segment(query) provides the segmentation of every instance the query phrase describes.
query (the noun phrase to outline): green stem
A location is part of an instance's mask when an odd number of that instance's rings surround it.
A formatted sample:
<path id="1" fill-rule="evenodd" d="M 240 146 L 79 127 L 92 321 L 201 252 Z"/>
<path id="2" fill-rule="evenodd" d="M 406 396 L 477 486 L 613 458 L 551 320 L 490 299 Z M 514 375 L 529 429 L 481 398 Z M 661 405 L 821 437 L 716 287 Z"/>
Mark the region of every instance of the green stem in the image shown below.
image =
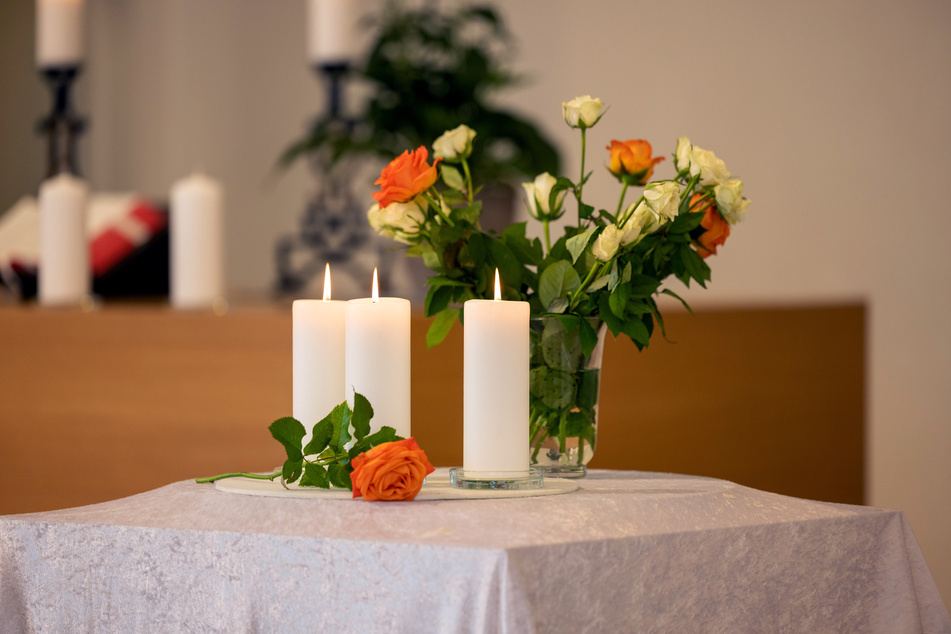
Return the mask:
<path id="1" fill-rule="evenodd" d="M 582 195 L 585 173 L 586 140 L 586 129 L 583 125 L 580 129 L 581 131 L 581 172 L 578 186 L 575 191 L 578 207 L 578 226 L 581 227 L 581 215 Z"/>
<path id="2" fill-rule="evenodd" d="M 471 175 L 467 160 L 463 159 L 462 164 L 466 179 L 468 198 L 468 203 L 471 205 L 474 199 Z"/>
<path id="3" fill-rule="evenodd" d="M 629 184 L 627 179 L 623 180 L 623 185 L 618 204 L 617 210 L 614 216 L 619 219 L 623 204 Z M 618 224 L 618 228 L 624 225 Z"/>
<path id="4" fill-rule="evenodd" d="M 546 219 L 543 221 L 545 242 L 546 248 L 546 254 L 550 253 L 551 249 L 550 238 L 550 233 L 549 229 L 550 221 Z"/>
<path id="5" fill-rule="evenodd" d="M 608 263 L 593 266 L 589 271 L 588 274 L 579 287 L 573 294 L 569 295 L 569 312 L 574 308 L 580 296 L 587 288 L 594 279 L 596 279 L 596 274 L 605 267 Z"/>
<path id="6" fill-rule="evenodd" d="M 434 210 L 440 216 L 447 222 L 449 226 L 455 226 L 450 217 L 442 214 L 442 208 L 440 204 L 428 195 L 428 193 L 420 194 Z"/>
<path id="7" fill-rule="evenodd" d="M 282 475 L 282 471 L 278 471 L 271 474 L 258 474 L 242 472 L 229 473 L 208 477 L 200 478 L 196 478 L 196 483 L 208 483 L 227 478 L 237 477 L 241 477 L 264 480 L 270 480 L 272 481 Z"/>
<path id="8" fill-rule="evenodd" d="M 567 423 L 568 410 L 566 409 L 560 414 L 559 427 L 559 450 L 562 455 L 566 454 L 566 445 Z"/>

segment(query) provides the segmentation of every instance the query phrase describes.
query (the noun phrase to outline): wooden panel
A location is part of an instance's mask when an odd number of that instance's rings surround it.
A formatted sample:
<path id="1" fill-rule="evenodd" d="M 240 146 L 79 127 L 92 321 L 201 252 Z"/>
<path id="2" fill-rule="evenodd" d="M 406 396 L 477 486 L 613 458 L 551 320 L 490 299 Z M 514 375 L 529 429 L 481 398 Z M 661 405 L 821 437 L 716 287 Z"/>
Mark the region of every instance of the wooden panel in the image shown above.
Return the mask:
<path id="1" fill-rule="evenodd" d="M 282 451 L 265 430 L 268 422 L 291 411 L 290 312 L 287 306 L 238 310 L 224 316 L 176 312 L 157 306 L 111 306 L 91 314 L 17 307 L 0 309 L 0 513 L 36 511 L 103 501 L 154 488 L 177 480 L 233 470 L 267 470 L 281 463 Z M 675 345 L 658 339 L 642 354 L 626 341 L 608 339 L 603 376 L 600 443 L 591 467 L 672 471 L 721 477 L 766 490 L 815 499 L 857 503 L 862 502 L 864 309 L 853 306 L 832 308 L 708 311 L 697 316 L 670 314 L 667 329 Z M 425 350 L 426 323 L 417 316 L 413 323 L 413 433 L 437 466 L 462 464 L 462 334 L 457 326 L 442 346 Z"/>

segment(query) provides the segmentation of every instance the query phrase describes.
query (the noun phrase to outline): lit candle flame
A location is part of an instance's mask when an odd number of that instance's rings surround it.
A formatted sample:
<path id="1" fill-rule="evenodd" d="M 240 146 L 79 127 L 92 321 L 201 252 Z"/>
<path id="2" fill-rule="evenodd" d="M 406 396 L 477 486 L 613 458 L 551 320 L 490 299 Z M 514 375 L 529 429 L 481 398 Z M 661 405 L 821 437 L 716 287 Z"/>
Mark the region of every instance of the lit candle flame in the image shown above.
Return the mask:
<path id="1" fill-rule="evenodd" d="M 323 300 L 327 301 L 331 299 L 331 280 L 329 264 L 328 262 L 325 266 L 325 272 L 323 290 Z"/>
<path id="2" fill-rule="evenodd" d="M 371 297 L 373 302 L 379 302 L 379 298 L 378 277 L 377 269 L 375 266 L 373 274 L 372 289 L 372 293 Z"/>
<path id="3" fill-rule="evenodd" d="M 497 302 L 501 300 L 501 287 L 498 268 L 496 268 L 495 273 L 495 293 L 494 298 Z"/>

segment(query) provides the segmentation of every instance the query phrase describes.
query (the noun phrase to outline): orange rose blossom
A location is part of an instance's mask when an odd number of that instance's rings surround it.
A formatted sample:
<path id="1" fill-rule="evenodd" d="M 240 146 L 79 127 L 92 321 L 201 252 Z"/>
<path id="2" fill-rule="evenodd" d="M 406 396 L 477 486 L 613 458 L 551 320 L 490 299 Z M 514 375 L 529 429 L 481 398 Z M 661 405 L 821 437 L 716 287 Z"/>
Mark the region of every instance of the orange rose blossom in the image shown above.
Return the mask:
<path id="1" fill-rule="evenodd" d="M 411 152 L 407 150 L 388 164 L 382 171 L 381 176 L 374 184 L 381 185 L 381 191 L 373 194 L 380 207 L 384 207 L 394 202 L 408 202 L 431 187 L 437 181 L 437 165 L 442 159 L 436 159 L 432 165 L 427 164 L 428 151 L 424 145 Z"/>
<path id="2" fill-rule="evenodd" d="M 369 501 L 409 501 L 414 499 L 421 489 L 424 478 L 435 470 L 428 460 L 426 455 L 413 438 L 381 444 L 353 459 L 351 478 L 353 498 L 362 497 Z"/>
<path id="3" fill-rule="evenodd" d="M 633 177 L 631 184 L 643 185 L 647 183 L 652 175 L 654 165 L 665 159 L 665 157 L 652 158 L 652 148 L 649 142 L 642 140 L 628 140 L 623 142 L 616 140 L 612 140 L 611 145 L 606 147 L 610 152 L 610 160 L 609 169 L 614 175 L 623 180 L 625 176 Z"/>
<path id="4" fill-rule="evenodd" d="M 723 245 L 730 234 L 730 227 L 727 221 L 723 218 L 714 202 L 710 199 L 707 204 L 691 211 L 704 213 L 704 217 L 701 222 L 701 226 L 706 230 L 697 240 L 698 244 L 697 249 L 698 254 L 704 259 L 717 253 L 717 247 Z M 701 199 L 700 194 L 695 194 L 691 200 L 691 208 Z"/>

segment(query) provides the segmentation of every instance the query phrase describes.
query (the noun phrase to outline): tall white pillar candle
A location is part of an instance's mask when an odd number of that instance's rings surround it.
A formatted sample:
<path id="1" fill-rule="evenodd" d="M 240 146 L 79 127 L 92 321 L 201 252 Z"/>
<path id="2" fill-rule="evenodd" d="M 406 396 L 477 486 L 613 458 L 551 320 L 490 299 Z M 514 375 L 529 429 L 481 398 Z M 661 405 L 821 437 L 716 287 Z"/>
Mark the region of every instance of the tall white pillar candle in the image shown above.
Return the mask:
<path id="1" fill-rule="evenodd" d="M 40 226 L 40 240 L 41 244 L 38 286 L 39 303 L 43 305 L 78 305 L 90 294 L 91 269 L 86 228 L 86 211 L 88 195 L 88 188 L 85 181 L 64 173 L 42 182 L 39 192 Z"/>
<path id="2" fill-rule="evenodd" d="M 346 400 L 345 377 L 345 326 L 346 302 L 330 300 L 329 265 L 325 273 L 324 300 L 295 300 L 292 305 L 293 371 L 293 416 L 303 424 L 309 436 L 313 426 L 327 415 L 337 405 Z"/>
<path id="3" fill-rule="evenodd" d="M 70 66 L 81 64 L 83 57 L 83 42 L 84 0 L 36 0 L 36 63 L 40 68 Z"/>
<path id="4" fill-rule="evenodd" d="M 348 300 L 346 310 L 346 387 L 348 399 L 352 407 L 354 391 L 366 396 L 375 412 L 371 422 L 372 432 L 384 426 L 393 427 L 398 435 L 407 438 L 411 436 L 410 327 L 410 303 L 407 299 L 384 297 Z"/>
<path id="5" fill-rule="evenodd" d="M 470 300 L 464 303 L 464 444 L 463 469 L 468 477 L 504 478 L 527 475 L 529 471 L 529 360 L 530 356 L 529 327 L 530 311 L 528 302 L 492 300 Z"/>
<path id="6" fill-rule="evenodd" d="M 175 183 L 172 188 L 170 198 L 170 299 L 174 308 L 210 308 L 224 293 L 223 262 L 223 228 L 222 191 L 219 182 L 200 174 L 194 174 Z"/>
<path id="7" fill-rule="evenodd" d="M 307 17 L 308 39 L 308 61 L 312 64 L 330 64 L 350 61 L 355 53 L 355 44 L 356 4 L 355 0 L 309 0 Z"/>

